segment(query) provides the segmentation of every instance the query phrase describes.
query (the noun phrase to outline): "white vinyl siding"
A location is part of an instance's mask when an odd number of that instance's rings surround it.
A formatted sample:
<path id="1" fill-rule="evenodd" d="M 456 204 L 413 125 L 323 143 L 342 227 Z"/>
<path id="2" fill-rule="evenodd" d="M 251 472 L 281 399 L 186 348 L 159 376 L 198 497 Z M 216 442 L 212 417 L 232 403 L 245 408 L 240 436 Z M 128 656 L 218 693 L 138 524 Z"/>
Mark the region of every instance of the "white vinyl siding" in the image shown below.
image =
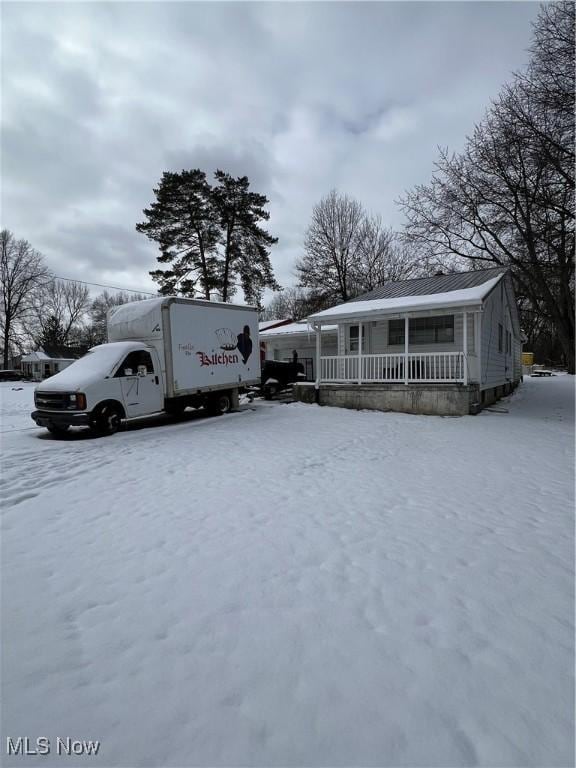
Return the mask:
<path id="1" fill-rule="evenodd" d="M 482 334 L 481 349 L 482 353 L 481 370 L 481 389 L 488 389 L 519 380 L 521 373 L 521 341 L 514 335 L 514 331 L 508 295 L 503 279 L 489 295 L 485 300 L 482 318 Z"/>
<path id="2" fill-rule="evenodd" d="M 288 360 L 292 360 L 293 351 L 296 350 L 299 359 L 308 358 L 316 359 L 316 339 L 315 332 L 301 334 L 296 334 L 292 337 L 263 340 L 266 344 L 266 358 L 279 361 Z M 329 355 L 337 355 L 337 349 L 336 332 L 322 334 L 322 345 L 321 350 L 322 356 Z"/>

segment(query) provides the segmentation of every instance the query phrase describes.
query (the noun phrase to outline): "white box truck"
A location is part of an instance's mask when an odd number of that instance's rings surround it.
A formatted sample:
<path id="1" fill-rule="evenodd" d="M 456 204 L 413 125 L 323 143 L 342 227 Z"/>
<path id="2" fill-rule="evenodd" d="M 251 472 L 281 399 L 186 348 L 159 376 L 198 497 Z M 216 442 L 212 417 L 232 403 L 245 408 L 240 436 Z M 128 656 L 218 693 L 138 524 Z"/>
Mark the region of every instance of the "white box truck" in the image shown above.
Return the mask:
<path id="1" fill-rule="evenodd" d="M 257 310 L 251 307 L 175 297 L 163 297 L 124 304 L 110 310 L 108 317 L 108 343 L 93 348 L 84 356 L 59 373 L 43 381 L 35 390 L 35 411 L 31 414 L 34 421 L 57 435 L 76 425 L 88 426 L 97 434 L 113 434 L 123 421 L 162 412 L 177 414 L 187 407 L 205 407 L 214 413 L 224 413 L 237 406 L 239 389 L 260 383 L 260 363 Z"/>

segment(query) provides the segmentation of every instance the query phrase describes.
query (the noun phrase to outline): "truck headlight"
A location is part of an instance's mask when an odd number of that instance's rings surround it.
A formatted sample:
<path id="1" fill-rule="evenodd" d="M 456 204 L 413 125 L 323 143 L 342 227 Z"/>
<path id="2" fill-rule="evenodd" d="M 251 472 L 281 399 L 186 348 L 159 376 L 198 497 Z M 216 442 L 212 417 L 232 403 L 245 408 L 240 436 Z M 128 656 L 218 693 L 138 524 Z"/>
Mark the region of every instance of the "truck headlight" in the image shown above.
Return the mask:
<path id="1" fill-rule="evenodd" d="M 81 393 L 77 393 L 75 394 L 70 394 L 68 397 L 69 404 L 67 407 L 68 410 L 84 410 L 86 407 L 86 398 L 85 394 Z"/>

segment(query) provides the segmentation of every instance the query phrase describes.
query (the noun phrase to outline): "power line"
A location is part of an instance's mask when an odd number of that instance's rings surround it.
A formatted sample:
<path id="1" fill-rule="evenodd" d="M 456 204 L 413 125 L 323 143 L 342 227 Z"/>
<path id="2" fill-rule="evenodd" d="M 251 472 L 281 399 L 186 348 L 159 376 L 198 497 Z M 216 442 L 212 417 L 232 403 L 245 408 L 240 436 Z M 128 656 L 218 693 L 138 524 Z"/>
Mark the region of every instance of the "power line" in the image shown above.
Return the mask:
<path id="1" fill-rule="evenodd" d="M 85 285 L 95 286 L 97 287 L 136 293 L 144 294 L 156 297 L 159 294 L 142 290 L 130 289 L 128 288 L 101 284 L 80 280 L 73 278 L 68 278 L 56 275 L 46 282 L 52 282 L 57 279 L 59 280 L 78 283 Z"/>

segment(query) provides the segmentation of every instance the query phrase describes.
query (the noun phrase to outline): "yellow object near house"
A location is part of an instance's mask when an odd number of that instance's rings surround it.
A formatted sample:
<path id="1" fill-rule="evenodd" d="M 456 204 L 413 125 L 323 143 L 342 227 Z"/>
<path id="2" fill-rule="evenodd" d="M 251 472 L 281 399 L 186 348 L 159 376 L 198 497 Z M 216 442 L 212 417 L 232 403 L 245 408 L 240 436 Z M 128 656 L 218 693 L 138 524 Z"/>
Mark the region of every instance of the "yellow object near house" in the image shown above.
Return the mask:
<path id="1" fill-rule="evenodd" d="M 530 352 L 523 352 L 522 355 L 522 365 L 527 366 L 532 366 L 534 363 L 534 353 Z"/>

